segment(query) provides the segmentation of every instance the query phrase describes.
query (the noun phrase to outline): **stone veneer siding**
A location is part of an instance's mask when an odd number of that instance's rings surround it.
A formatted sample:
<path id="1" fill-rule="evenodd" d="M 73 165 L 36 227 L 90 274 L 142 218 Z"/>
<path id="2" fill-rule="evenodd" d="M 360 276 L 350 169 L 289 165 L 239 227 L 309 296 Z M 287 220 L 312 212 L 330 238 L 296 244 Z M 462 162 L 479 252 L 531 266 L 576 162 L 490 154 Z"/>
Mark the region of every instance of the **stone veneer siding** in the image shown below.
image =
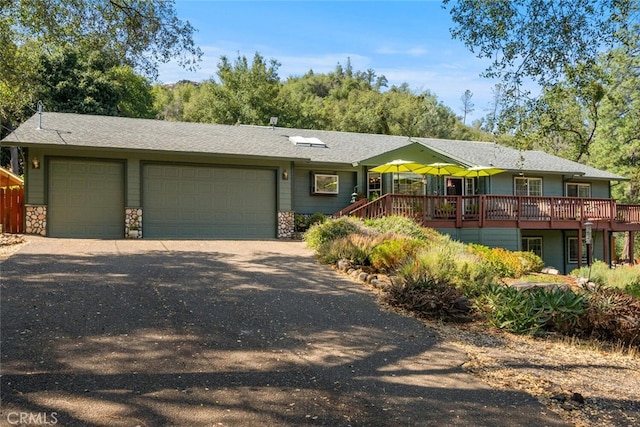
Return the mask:
<path id="1" fill-rule="evenodd" d="M 142 238 L 142 208 L 125 208 L 125 238 L 138 239 Z"/>
<path id="2" fill-rule="evenodd" d="M 277 238 L 292 238 L 294 234 L 295 228 L 295 216 L 293 211 L 288 211 L 284 212 L 278 212 L 278 231 Z"/>
<path id="3" fill-rule="evenodd" d="M 25 234 L 38 234 L 42 236 L 46 236 L 47 205 L 26 205 L 25 208 L 26 212 L 25 225 Z"/>

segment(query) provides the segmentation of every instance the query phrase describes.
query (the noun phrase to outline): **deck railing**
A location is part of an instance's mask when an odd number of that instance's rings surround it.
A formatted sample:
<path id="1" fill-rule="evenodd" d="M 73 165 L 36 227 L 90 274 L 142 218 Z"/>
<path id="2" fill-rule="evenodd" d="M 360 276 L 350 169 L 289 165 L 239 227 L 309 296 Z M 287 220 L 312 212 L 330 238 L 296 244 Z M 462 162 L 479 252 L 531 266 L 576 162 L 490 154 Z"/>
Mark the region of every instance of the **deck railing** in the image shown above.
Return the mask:
<path id="1" fill-rule="evenodd" d="M 387 194 L 377 199 L 353 210 L 348 214 L 363 218 L 375 218 L 390 215 L 399 215 L 411 217 L 428 225 L 434 221 L 449 221 L 454 227 L 462 227 L 465 222 L 474 222 L 473 226 L 481 226 L 496 225 L 500 222 L 546 221 L 550 223 L 568 221 L 580 222 L 593 221 L 621 224 L 640 224 L 640 205 L 616 204 L 615 200 L 590 198 L 494 195 L 459 196 L 419 196 Z"/>

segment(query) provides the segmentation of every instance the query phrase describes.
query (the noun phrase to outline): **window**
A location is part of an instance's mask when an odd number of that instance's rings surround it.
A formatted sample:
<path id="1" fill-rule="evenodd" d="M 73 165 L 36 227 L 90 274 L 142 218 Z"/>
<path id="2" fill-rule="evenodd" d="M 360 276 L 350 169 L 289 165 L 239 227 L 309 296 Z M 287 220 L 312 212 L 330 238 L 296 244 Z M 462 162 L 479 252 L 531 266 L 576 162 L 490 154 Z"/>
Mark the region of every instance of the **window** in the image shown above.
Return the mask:
<path id="1" fill-rule="evenodd" d="M 463 194 L 469 195 L 473 195 L 478 194 L 478 183 L 479 179 L 474 177 L 470 178 L 465 179 L 465 193 Z"/>
<path id="2" fill-rule="evenodd" d="M 566 183 L 566 191 L 567 197 L 577 197 L 586 198 L 591 197 L 591 185 L 587 183 Z"/>
<path id="3" fill-rule="evenodd" d="M 338 175 L 330 174 L 314 174 L 313 194 L 339 194 L 339 179 Z"/>
<path id="4" fill-rule="evenodd" d="M 515 177 L 515 195 L 520 196 L 542 196 L 542 178 L 535 178 Z"/>
<path id="5" fill-rule="evenodd" d="M 368 179 L 367 198 L 376 198 L 382 196 L 382 174 L 373 172 L 368 172 Z"/>
<path id="6" fill-rule="evenodd" d="M 522 251 L 532 252 L 538 256 L 542 258 L 542 237 L 523 237 L 521 241 L 522 243 Z"/>
<path id="7" fill-rule="evenodd" d="M 574 264 L 578 263 L 578 237 L 568 237 L 568 263 Z M 582 243 L 582 262 L 585 263 L 587 262 L 587 251 L 586 242 L 583 238 Z"/>
<path id="8" fill-rule="evenodd" d="M 396 176 L 396 181 L 394 187 L 394 191 L 396 194 L 413 195 L 424 195 L 425 191 L 426 179 L 424 175 L 415 174 L 411 173 L 397 173 Z"/>

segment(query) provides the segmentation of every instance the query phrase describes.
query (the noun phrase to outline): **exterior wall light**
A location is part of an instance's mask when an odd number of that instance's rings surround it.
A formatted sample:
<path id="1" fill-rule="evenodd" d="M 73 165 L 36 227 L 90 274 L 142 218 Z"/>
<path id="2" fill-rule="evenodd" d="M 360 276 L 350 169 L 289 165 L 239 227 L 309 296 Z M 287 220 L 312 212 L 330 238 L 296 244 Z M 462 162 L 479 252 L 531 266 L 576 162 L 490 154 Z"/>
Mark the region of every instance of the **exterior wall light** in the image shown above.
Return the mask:
<path id="1" fill-rule="evenodd" d="M 39 169 L 40 167 L 40 163 L 38 158 L 37 157 L 33 157 L 31 161 L 33 170 L 34 169 Z"/>
<path id="2" fill-rule="evenodd" d="M 287 169 L 285 169 L 284 171 L 283 169 L 282 175 L 282 179 L 284 180 L 288 180 L 289 178 L 289 173 Z"/>

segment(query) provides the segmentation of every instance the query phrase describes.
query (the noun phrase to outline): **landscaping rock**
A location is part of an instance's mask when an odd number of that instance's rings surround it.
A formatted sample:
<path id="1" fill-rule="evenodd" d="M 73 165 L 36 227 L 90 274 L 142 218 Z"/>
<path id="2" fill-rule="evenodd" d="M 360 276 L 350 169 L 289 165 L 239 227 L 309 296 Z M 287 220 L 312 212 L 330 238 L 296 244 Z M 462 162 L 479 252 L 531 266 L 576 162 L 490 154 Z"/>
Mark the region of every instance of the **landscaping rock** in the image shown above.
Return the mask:
<path id="1" fill-rule="evenodd" d="M 347 271 L 351 266 L 349 261 L 345 259 L 342 259 L 338 261 L 337 266 L 340 271 Z"/>

